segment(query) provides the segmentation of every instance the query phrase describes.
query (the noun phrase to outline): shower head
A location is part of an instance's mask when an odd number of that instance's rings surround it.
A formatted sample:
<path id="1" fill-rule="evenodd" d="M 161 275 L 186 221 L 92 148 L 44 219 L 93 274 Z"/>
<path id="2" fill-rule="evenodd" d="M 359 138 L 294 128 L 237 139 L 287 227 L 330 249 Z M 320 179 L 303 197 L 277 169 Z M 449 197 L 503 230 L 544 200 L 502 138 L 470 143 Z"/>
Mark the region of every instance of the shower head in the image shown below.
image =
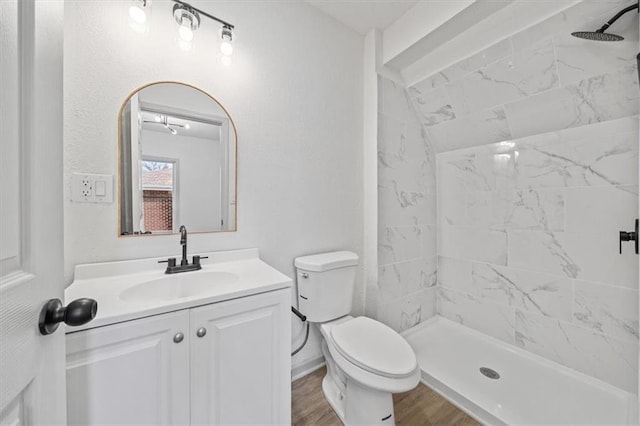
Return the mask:
<path id="1" fill-rule="evenodd" d="M 640 12 L 639 6 L 640 2 L 639 0 L 636 4 L 627 7 L 621 10 L 599 29 L 593 32 L 585 31 L 573 32 L 572 35 L 579 38 L 596 41 L 619 41 L 624 40 L 624 37 L 614 34 L 603 32 L 607 29 L 616 21 L 622 16 L 628 12 L 638 8 Z"/>
<path id="2" fill-rule="evenodd" d="M 570 33 L 575 37 L 576 37 L 588 40 L 599 41 L 619 41 L 624 40 L 624 37 L 615 34 L 607 33 L 596 31 L 591 32 L 587 31 L 581 31 L 577 32 Z"/>

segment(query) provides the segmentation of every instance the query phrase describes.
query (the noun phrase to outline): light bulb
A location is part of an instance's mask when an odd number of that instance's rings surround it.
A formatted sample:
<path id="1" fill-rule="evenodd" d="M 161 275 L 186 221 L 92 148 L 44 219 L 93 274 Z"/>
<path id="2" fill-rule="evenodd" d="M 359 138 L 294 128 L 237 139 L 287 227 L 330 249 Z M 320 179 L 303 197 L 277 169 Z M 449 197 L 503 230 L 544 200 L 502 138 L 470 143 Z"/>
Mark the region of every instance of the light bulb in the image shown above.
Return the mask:
<path id="1" fill-rule="evenodd" d="M 190 126 L 187 122 L 184 127 L 187 131 L 188 130 L 190 129 Z"/>
<path id="2" fill-rule="evenodd" d="M 223 40 L 220 45 L 220 50 L 223 55 L 228 56 L 232 55 L 233 51 L 233 47 L 231 43 L 227 40 Z"/>
<path id="3" fill-rule="evenodd" d="M 179 36 L 183 41 L 188 42 L 192 41 L 193 39 L 193 31 L 191 28 L 191 22 L 187 19 L 183 18 L 182 22 L 178 30 Z"/>
<path id="4" fill-rule="evenodd" d="M 226 66 L 230 66 L 232 62 L 231 56 L 221 56 L 220 59 L 222 64 Z"/>
<path id="5" fill-rule="evenodd" d="M 138 5 L 132 5 L 129 9 L 129 16 L 134 23 L 139 24 L 145 24 L 147 20 L 147 16 L 143 6 L 142 8 L 140 4 L 136 4 Z"/>
<path id="6" fill-rule="evenodd" d="M 231 43 L 233 38 L 233 33 L 231 27 L 225 25 L 220 29 L 218 33 L 221 41 L 220 48 L 221 53 L 225 56 L 230 56 L 233 52 L 233 47 Z"/>
<path id="7" fill-rule="evenodd" d="M 181 2 L 174 4 L 173 11 L 174 18 L 178 25 L 178 34 L 177 41 L 180 49 L 187 51 L 192 49 L 192 41 L 194 37 L 194 31 L 200 26 L 200 20 L 198 12 L 190 7 L 182 4 Z"/>

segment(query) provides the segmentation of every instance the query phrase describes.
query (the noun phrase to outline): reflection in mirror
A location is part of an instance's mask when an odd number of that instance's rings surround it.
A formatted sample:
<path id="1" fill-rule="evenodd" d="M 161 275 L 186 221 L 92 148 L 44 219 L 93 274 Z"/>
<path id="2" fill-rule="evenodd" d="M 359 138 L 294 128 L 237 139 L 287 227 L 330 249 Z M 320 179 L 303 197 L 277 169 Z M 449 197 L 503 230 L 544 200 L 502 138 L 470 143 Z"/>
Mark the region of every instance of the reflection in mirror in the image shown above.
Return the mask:
<path id="1" fill-rule="evenodd" d="M 148 85 L 138 90 L 125 100 L 119 118 L 120 235 L 139 235 L 176 233 L 182 224 L 191 232 L 232 231 L 236 229 L 236 133 L 234 124 L 224 108 L 208 94 L 185 84 L 170 82 L 161 82 Z"/>

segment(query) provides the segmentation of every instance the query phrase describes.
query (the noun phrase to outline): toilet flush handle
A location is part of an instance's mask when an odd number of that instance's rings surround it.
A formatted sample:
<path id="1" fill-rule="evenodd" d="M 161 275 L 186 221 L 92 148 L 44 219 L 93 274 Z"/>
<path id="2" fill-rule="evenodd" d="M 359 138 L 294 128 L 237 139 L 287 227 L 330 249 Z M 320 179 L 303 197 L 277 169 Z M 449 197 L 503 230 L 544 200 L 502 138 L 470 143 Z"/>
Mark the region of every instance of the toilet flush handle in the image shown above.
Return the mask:
<path id="1" fill-rule="evenodd" d="M 301 277 L 305 279 L 309 278 L 309 274 L 305 272 L 302 272 L 300 275 Z"/>

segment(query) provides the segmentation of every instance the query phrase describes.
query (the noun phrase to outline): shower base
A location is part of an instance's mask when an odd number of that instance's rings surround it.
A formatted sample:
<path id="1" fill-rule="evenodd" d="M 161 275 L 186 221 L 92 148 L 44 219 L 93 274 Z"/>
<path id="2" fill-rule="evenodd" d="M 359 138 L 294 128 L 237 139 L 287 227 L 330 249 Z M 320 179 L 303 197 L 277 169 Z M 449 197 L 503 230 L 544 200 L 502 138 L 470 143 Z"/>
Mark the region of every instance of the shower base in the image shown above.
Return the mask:
<path id="1" fill-rule="evenodd" d="M 637 396 L 543 358 L 520 349 L 441 317 L 435 317 L 403 333 L 415 352 L 422 371 L 422 381 L 468 414 L 485 424 L 496 425 L 532 424 L 543 425 L 573 424 L 608 425 L 637 424 Z"/>

